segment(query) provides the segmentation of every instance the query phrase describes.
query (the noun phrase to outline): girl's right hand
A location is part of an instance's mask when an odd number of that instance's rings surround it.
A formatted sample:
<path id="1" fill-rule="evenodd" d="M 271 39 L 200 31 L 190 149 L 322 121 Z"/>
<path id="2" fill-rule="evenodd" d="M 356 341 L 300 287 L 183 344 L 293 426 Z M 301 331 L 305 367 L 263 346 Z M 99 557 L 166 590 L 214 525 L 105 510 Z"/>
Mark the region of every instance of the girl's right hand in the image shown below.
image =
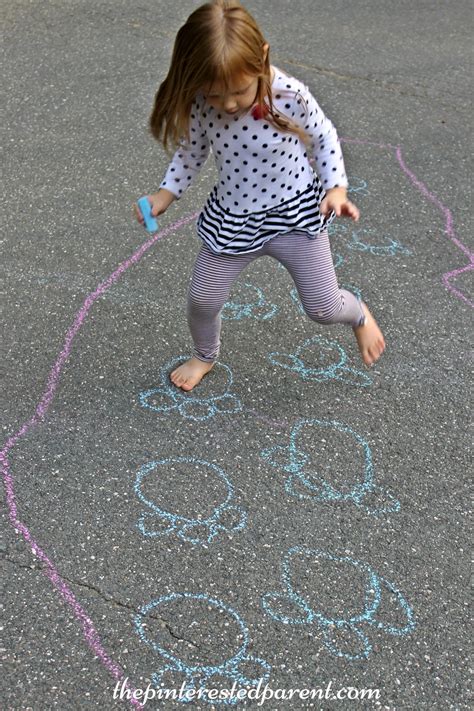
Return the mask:
<path id="1" fill-rule="evenodd" d="M 163 214 L 169 206 L 177 198 L 174 194 L 165 189 L 161 189 L 157 192 L 146 196 L 150 202 L 151 208 L 151 213 L 153 217 Z M 144 225 L 144 219 L 137 203 L 133 203 L 133 208 L 136 218 L 141 225 Z"/>

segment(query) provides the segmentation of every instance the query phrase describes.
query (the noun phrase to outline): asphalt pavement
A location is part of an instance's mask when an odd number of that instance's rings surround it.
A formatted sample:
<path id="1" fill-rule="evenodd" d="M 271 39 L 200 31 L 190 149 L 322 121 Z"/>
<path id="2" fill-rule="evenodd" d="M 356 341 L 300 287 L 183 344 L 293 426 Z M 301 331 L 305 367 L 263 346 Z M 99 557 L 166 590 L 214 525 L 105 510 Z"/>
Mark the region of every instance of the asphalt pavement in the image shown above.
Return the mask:
<path id="1" fill-rule="evenodd" d="M 145 708 L 183 709 L 182 701 L 151 698 L 158 688 L 188 689 L 193 709 L 221 708 L 212 693 L 246 689 L 236 706 L 272 709 L 468 709 L 468 517 L 470 346 L 472 342 L 471 179 L 472 4 L 464 0 L 313 2 L 305 0 L 252 0 L 247 3 L 269 41 L 271 63 L 305 82 L 339 130 L 353 199 L 362 213 L 358 224 L 338 219 L 330 237 L 340 283 L 361 293 L 387 336 L 387 351 L 373 369 L 363 366 L 350 328 L 318 326 L 302 314 L 289 274 L 271 259 L 256 260 L 235 285 L 223 313 L 223 343 L 219 365 L 187 396 L 171 386 L 167 373 L 191 348 L 185 314 L 186 290 L 199 243 L 194 222 L 216 179 L 211 158 L 194 185 L 160 220 L 160 231 L 152 238 L 133 220 L 131 206 L 138 197 L 158 188 L 169 159 L 146 129 L 153 96 L 168 67 L 175 33 L 199 1 L 4 0 L 4 202 L 2 239 L 2 463 L 4 487 L 0 549 L 3 581 L 2 709 L 16 710 L 139 708 L 141 691 L 149 689 Z"/>

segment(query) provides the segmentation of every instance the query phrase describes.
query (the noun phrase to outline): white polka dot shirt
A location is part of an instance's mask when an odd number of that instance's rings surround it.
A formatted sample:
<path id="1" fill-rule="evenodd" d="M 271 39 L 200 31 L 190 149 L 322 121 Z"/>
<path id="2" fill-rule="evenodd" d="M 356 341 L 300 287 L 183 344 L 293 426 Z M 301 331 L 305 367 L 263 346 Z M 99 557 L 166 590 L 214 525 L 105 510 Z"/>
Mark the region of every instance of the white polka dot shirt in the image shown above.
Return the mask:
<path id="1" fill-rule="evenodd" d="M 311 140 L 311 156 L 298 136 L 274 127 L 264 118 L 255 118 L 251 109 L 233 116 L 209 106 L 202 95 L 198 95 L 192 105 L 190 121 L 190 141 L 182 140 L 159 187 L 169 190 L 179 199 L 191 184 L 212 151 L 218 172 L 218 180 L 197 222 L 198 235 L 213 251 L 231 253 L 258 250 L 267 240 L 283 232 L 295 231 L 304 232 L 313 238 L 334 219 L 334 212 L 327 218 L 321 217 L 318 207 L 328 188 L 348 186 L 340 143 L 335 128 L 304 84 L 274 67 L 274 80 L 272 85 L 273 103 L 276 110 L 305 130 Z M 311 168 L 309 157 L 314 159 L 317 173 Z"/>

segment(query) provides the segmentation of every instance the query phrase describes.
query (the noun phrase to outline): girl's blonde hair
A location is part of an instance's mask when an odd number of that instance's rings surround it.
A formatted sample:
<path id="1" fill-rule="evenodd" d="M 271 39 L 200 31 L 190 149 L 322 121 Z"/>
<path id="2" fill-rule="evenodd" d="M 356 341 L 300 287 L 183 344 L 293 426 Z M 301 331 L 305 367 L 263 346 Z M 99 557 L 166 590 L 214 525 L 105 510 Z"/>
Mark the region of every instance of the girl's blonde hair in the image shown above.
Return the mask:
<path id="1" fill-rule="evenodd" d="M 257 103 L 264 108 L 265 120 L 276 128 L 296 134 L 306 143 L 308 138 L 303 130 L 288 118 L 278 113 L 273 104 L 269 52 L 264 60 L 264 46 L 266 42 L 254 19 L 238 0 L 214 0 L 197 8 L 178 32 L 174 46 L 170 68 L 167 76 L 158 89 L 150 119 L 150 128 L 153 136 L 167 147 L 170 140 L 174 145 L 178 145 L 184 136 L 189 140 L 189 122 L 192 102 L 205 85 L 211 85 L 215 82 L 222 82 L 227 90 L 234 77 L 244 74 L 258 77 Z"/>

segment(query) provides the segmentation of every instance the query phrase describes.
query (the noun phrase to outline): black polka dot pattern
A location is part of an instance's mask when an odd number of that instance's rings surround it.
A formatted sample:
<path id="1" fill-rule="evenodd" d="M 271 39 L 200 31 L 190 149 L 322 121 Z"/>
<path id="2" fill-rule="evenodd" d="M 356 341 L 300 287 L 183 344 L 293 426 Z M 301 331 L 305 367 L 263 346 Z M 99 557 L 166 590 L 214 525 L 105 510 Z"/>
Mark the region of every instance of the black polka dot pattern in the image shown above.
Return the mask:
<path id="1" fill-rule="evenodd" d="M 183 139 L 171 162 L 161 185 L 180 198 L 192 183 L 212 151 L 218 171 L 219 178 L 198 221 L 198 232 L 211 248 L 230 253 L 255 249 L 270 237 L 295 225 L 305 231 L 316 232 L 331 222 L 334 215 L 323 219 L 319 212 L 319 205 L 329 187 L 348 186 L 340 144 L 334 127 L 304 84 L 275 70 L 273 89 L 274 105 L 278 112 L 290 119 L 306 132 L 312 146 L 311 156 L 297 135 L 283 131 L 250 111 L 240 112 L 234 117 L 210 107 L 201 95 L 196 96 L 190 116 L 190 143 Z M 308 161 L 314 158 L 315 172 Z"/>

